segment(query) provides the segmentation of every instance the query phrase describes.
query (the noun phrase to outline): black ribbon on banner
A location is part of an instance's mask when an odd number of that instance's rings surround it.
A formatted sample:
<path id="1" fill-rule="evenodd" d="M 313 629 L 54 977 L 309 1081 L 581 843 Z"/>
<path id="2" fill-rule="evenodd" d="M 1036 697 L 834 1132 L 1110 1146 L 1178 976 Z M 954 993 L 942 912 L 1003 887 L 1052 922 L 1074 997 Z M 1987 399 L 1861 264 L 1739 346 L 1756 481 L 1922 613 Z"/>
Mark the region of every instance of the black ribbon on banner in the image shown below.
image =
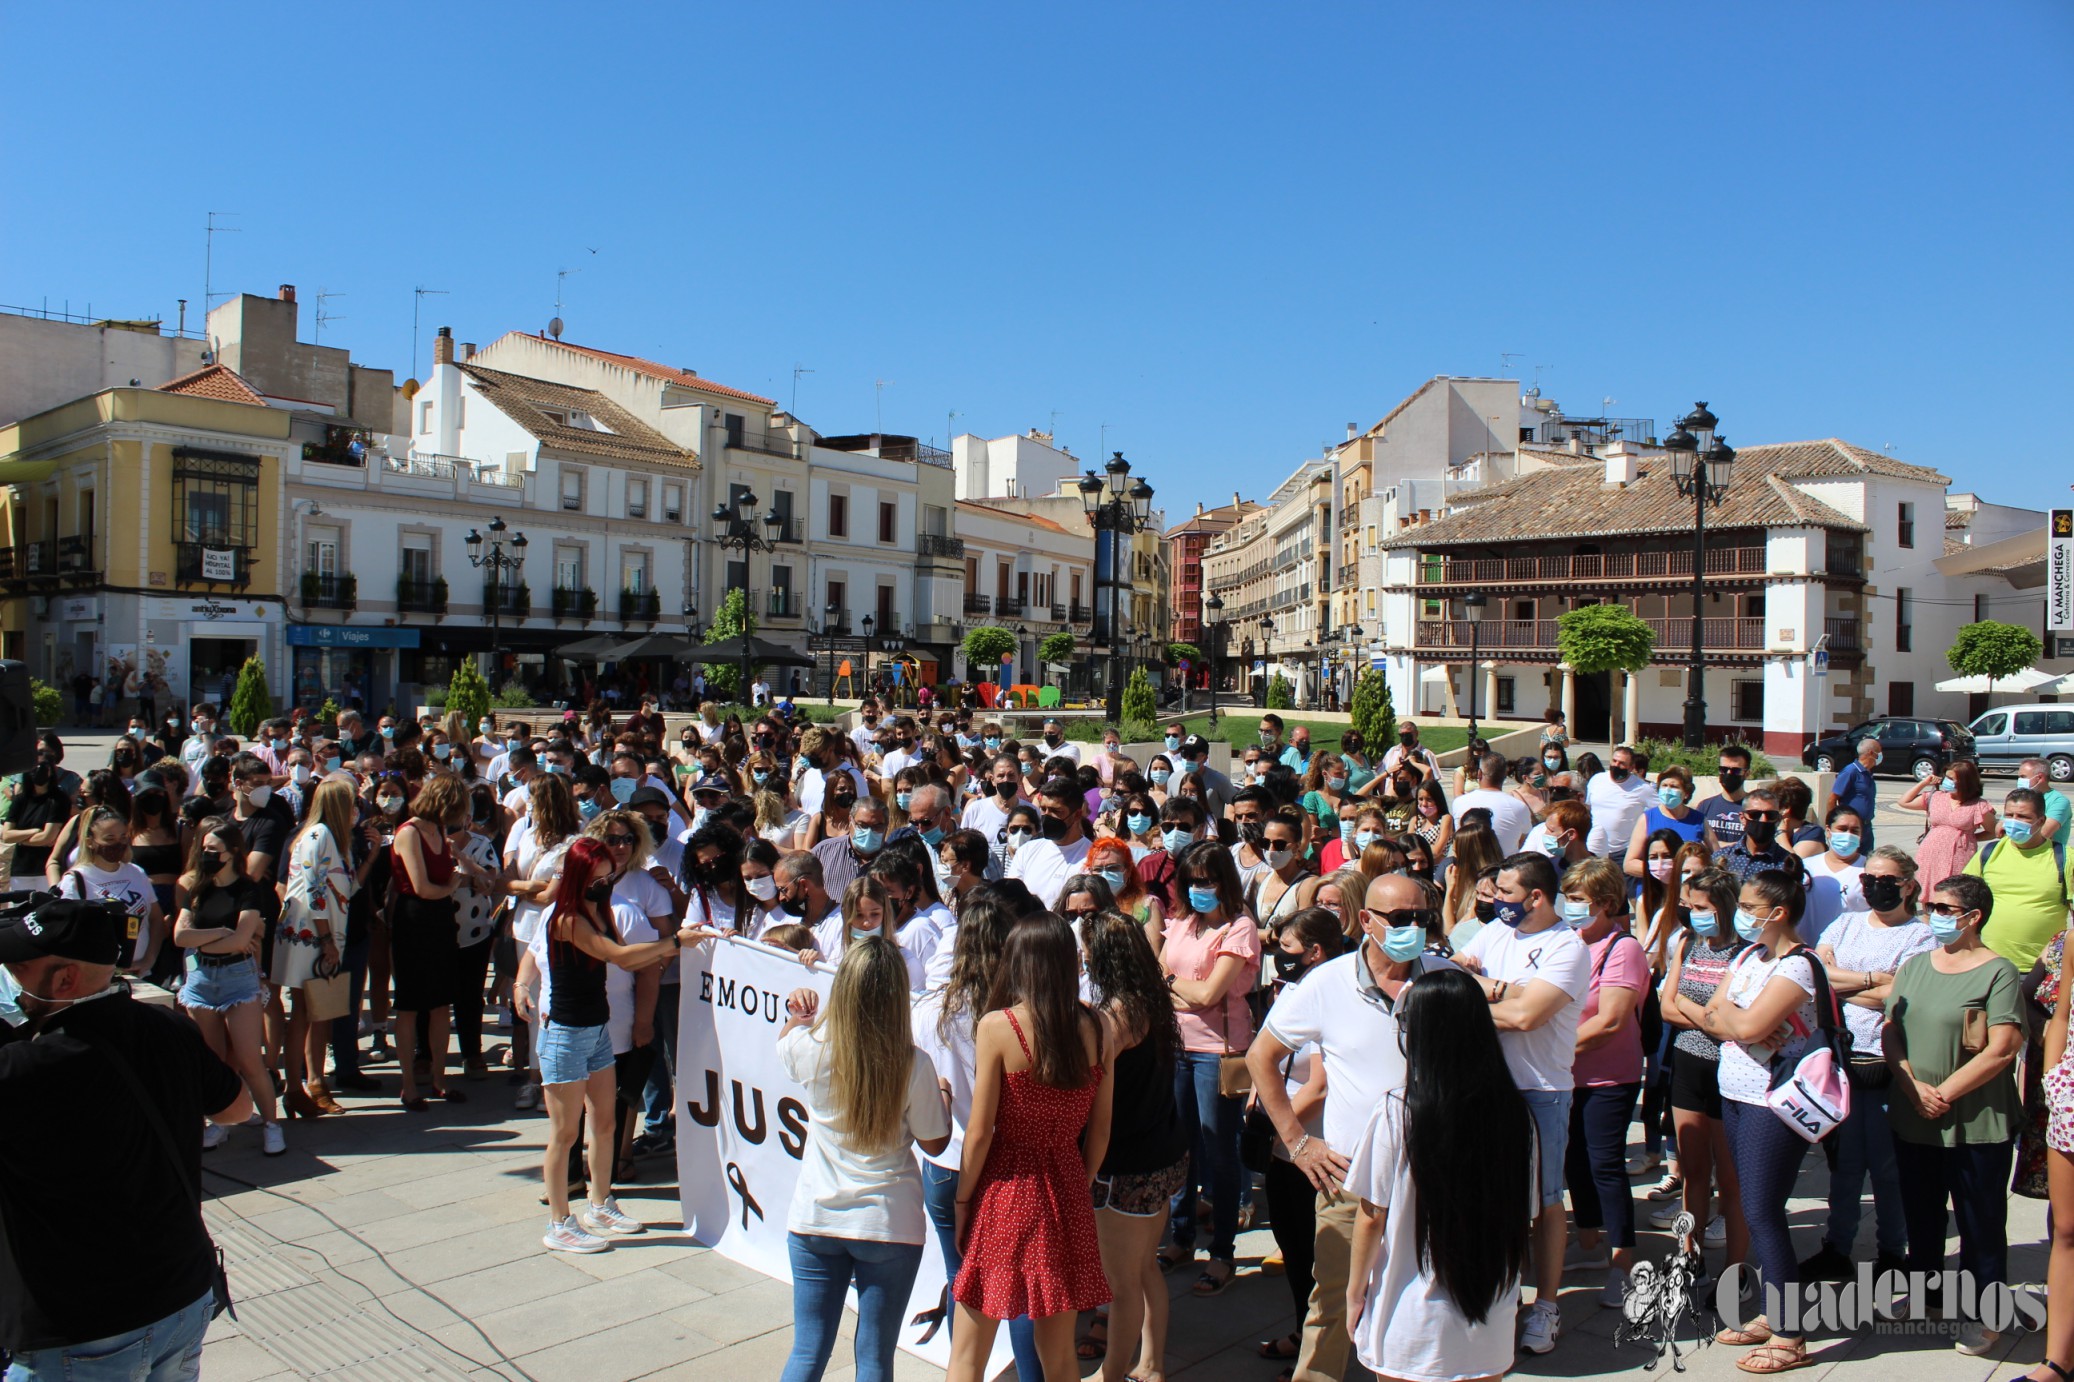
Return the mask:
<path id="1" fill-rule="evenodd" d="M 917 1345 L 927 1344 L 943 1325 L 950 1312 L 951 1294 L 951 1283 L 946 1282 L 940 1293 L 938 1303 L 932 1308 L 921 1311 L 914 1315 L 909 1323 L 913 1326 L 922 1326 L 923 1330 L 915 1341 Z"/>
<path id="2" fill-rule="evenodd" d="M 743 1173 L 738 1163 L 729 1162 L 725 1169 L 725 1177 L 730 1188 L 740 1197 L 742 1212 L 742 1227 L 745 1232 L 749 1227 L 749 1216 L 753 1213 L 759 1220 L 764 1218 L 764 1212 L 749 1190 Z"/>

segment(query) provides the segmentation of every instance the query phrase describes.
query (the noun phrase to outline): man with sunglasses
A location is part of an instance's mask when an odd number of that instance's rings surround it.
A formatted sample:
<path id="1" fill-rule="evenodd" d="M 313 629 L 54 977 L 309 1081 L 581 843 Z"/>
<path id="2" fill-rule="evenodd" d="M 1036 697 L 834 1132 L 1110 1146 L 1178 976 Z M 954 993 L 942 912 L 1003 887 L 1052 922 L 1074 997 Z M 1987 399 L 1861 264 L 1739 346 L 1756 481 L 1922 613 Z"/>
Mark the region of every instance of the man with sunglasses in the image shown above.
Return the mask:
<path id="1" fill-rule="evenodd" d="M 1768 787 L 1751 790 L 1743 799 L 1741 816 L 1742 838 L 1715 855 L 1715 865 L 1729 871 L 1741 882 L 1766 869 L 1781 869 L 1793 874 L 1806 884 L 1808 880 L 1800 857 L 1782 844 L 1778 839 L 1783 813 L 1775 795 Z"/>
<path id="2" fill-rule="evenodd" d="M 1425 951 L 1429 938 L 1438 931 L 1440 912 L 1433 891 L 1406 875 L 1379 876 L 1368 885 L 1360 915 L 1361 942 L 1355 951 L 1321 964 L 1301 982 L 1284 988 L 1246 1055 L 1256 1093 L 1292 1160 L 1317 1189 L 1314 1282 L 1292 1377 L 1309 1382 L 1343 1377 L 1349 1347 L 1345 1310 L 1357 1198 L 1342 1192 L 1350 1154 L 1382 1098 L 1405 1085 L 1406 1064 L 1394 1011 L 1406 987 L 1421 974 L 1455 965 Z M 1282 1072 L 1293 1053 L 1313 1045 L 1325 1063 L 1327 1092 L 1321 1137 L 1308 1136 L 1290 1101 Z"/>

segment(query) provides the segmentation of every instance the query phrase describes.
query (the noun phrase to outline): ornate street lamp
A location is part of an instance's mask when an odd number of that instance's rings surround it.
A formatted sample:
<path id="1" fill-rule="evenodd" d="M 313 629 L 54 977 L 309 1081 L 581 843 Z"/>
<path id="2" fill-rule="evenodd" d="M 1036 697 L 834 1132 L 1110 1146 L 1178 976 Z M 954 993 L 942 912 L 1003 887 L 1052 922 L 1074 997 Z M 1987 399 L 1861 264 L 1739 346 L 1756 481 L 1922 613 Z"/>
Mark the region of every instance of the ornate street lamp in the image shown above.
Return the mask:
<path id="1" fill-rule="evenodd" d="M 1219 675 L 1219 644 L 1227 629 L 1224 619 L 1224 603 L 1219 595 L 1212 593 L 1205 605 L 1206 614 L 1205 625 L 1208 631 L 1209 654 L 1209 722 L 1213 732 L 1217 723 L 1218 694 L 1220 686 Z"/>
<path id="2" fill-rule="evenodd" d="M 522 532 L 514 533 L 509 543 L 511 550 L 507 552 L 504 534 L 510 529 L 500 516 L 493 516 L 489 529 L 488 548 L 484 550 L 485 540 L 480 532 L 471 529 L 465 540 L 471 565 L 489 572 L 489 598 L 492 634 L 492 671 L 490 686 L 493 692 L 498 689 L 502 678 L 501 655 L 501 618 L 506 572 L 515 581 L 523 567 L 528 540 Z"/>
<path id="3" fill-rule="evenodd" d="M 1468 738 L 1473 743 L 1477 738 L 1477 690 L 1480 673 L 1479 648 L 1480 625 L 1486 613 L 1488 598 L 1481 590 L 1469 592 L 1462 600 L 1470 627 L 1471 647 Z M 1470 779 L 1474 780 L 1481 765 L 1471 764 Z"/>
<path id="4" fill-rule="evenodd" d="M 1124 664 L 1119 592 L 1127 585 L 1127 540 L 1149 525 L 1153 488 L 1142 477 L 1132 480 L 1130 464 L 1119 451 L 1113 453 L 1101 474 L 1089 469 L 1077 483 L 1086 515 L 1097 535 L 1097 598 L 1103 583 L 1103 535 L 1107 535 L 1109 611 L 1106 630 L 1110 665 L 1105 711 L 1112 722 L 1121 724 Z"/>
<path id="5" fill-rule="evenodd" d="M 1684 748 L 1698 750 L 1705 742 L 1706 712 L 1703 683 L 1705 670 L 1703 608 L 1705 590 L 1706 510 L 1710 503 L 1717 507 L 1726 499 L 1735 453 L 1717 433 L 1718 420 L 1702 400 L 1663 443 L 1679 493 L 1693 499 L 1695 512 L 1691 631 L 1683 732 Z"/>
<path id="6" fill-rule="evenodd" d="M 717 505 L 712 515 L 715 531 L 712 541 L 726 551 L 739 550 L 743 553 L 743 617 L 740 635 L 742 642 L 736 703 L 749 705 L 750 666 L 749 643 L 752 618 L 750 596 L 750 559 L 753 552 L 774 552 L 786 524 L 785 518 L 773 509 L 760 520 L 769 534 L 759 533 L 753 516 L 758 500 L 753 493 L 746 490 L 735 499 L 733 508 L 725 504 Z"/>

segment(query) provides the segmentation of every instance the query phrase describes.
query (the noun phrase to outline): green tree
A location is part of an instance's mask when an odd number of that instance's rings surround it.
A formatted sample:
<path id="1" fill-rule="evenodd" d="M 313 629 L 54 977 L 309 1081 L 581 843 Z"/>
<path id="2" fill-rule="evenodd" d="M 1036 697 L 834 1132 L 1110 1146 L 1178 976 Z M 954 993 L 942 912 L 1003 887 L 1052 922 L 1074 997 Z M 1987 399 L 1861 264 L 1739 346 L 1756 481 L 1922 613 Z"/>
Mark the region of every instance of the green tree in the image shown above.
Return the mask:
<path id="1" fill-rule="evenodd" d="M 1947 660 L 1953 670 L 1964 676 L 1986 676 L 1993 682 L 2034 666 L 2044 653 L 2042 640 L 2027 628 L 1995 621 L 1980 621 L 1962 626 L 1947 654 Z"/>
<path id="2" fill-rule="evenodd" d="M 999 676 L 1002 656 L 1017 653 L 1017 638 L 1010 630 L 996 626 L 983 626 L 968 630 L 962 645 L 967 661 L 969 678 L 973 680 L 988 680 Z"/>
<path id="3" fill-rule="evenodd" d="M 1635 672 L 1648 665 L 1654 651 L 1655 635 L 1649 625 L 1621 604 L 1600 604 L 1575 608 L 1558 617 L 1557 642 L 1562 659 L 1581 677 L 1614 671 Z"/>
<path id="4" fill-rule="evenodd" d="M 1293 697 L 1291 683 L 1278 672 L 1270 678 L 1265 695 L 1265 705 L 1268 710 L 1287 710 L 1293 708 Z"/>
<path id="5" fill-rule="evenodd" d="M 748 607 L 746 591 L 737 587 L 728 592 L 703 639 L 704 644 L 712 644 L 755 633 L 755 621 Z M 737 685 L 742 671 L 738 660 L 723 664 L 709 663 L 704 666 L 710 691 L 723 701 L 739 701 L 746 695 L 747 687 Z M 752 681 L 760 664 L 752 664 L 749 670 Z"/>
<path id="6" fill-rule="evenodd" d="M 1360 675 L 1356 682 L 1350 704 L 1351 728 L 1360 732 L 1365 753 L 1374 753 L 1394 740 L 1396 722 L 1393 701 L 1386 677 L 1382 671 L 1372 668 Z"/>
<path id="7" fill-rule="evenodd" d="M 1070 630 L 1060 630 L 1049 635 L 1040 643 L 1038 653 L 1040 660 L 1046 663 L 1063 664 L 1068 663 L 1073 659 L 1076 649 L 1076 638 Z"/>
<path id="8" fill-rule="evenodd" d="M 56 727 L 64 714 L 64 697 L 57 689 L 37 679 L 31 678 L 32 700 L 37 724 L 44 728 Z"/>
<path id="9" fill-rule="evenodd" d="M 1141 666 L 1133 670 L 1126 683 L 1122 698 L 1122 714 L 1125 722 L 1150 722 L 1156 717 L 1157 709 L 1154 688 L 1145 668 Z"/>
<path id="10" fill-rule="evenodd" d="M 1176 665 L 1185 660 L 1193 667 L 1203 661 L 1203 655 L 1197 646 L 1191 643 L 1177 641 L 1169 643 L 1166 650 L 1166 660 L 1169 665 Z"/>
<path id="11" fill-rule="evenodd" d="M 464 656 L 457 664 L 446 691 L 445 709 L 451 713 L 461 713 L 465 723 L 472 726 L 478 723 L 490 706 L 490 690 L 474 659 Z"/>
<path id="12" fill-rule="evenodd" d="M 262 723 L 273 716 L 273 705 L 266 685 L 264 662 L 257 657 L 248 657 L 243 664 L 237 679 L 229 709 L 229 720 L 232 731 L 242 738 L 252 738 Z"/>
<path id="13" fill-rule="evenodd" d="M 317 707 L 316 718 L 319 725 L 334 727 L 341 712 L 341 707 L 335 698 L 328 697 Z"/>

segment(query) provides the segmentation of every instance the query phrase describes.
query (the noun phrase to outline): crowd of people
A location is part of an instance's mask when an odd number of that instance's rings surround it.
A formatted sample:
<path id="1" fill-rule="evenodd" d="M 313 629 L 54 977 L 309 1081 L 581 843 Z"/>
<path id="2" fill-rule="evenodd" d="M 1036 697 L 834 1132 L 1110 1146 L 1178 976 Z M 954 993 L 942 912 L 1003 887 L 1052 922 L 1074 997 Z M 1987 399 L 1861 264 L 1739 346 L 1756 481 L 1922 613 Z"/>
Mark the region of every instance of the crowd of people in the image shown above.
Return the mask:
<path id="1" fill-rule="evenodd" d="M 1599 1304 L 1619 1310 L 1639 1282 L 1641 1228 L 1680 1229 L 1701 1290 L 1732 1267 L 1760 1307 L 1852 1271 L 1869 1182 L 1877 1271 L 1939 1273 L 1950 1215 L 1973 1290 L 1945 1301 L 1961 1352 L 1995 1350 L 2007 1326 L 1976 1309 L 1977 1291 L 2007 1280 L 2006 1194 L 2053 1201 L 2043 1382 L 2074 1370 L 2074 1066 L 2065 1063 L 2069 804 L 2036 762 L 1990 807 L 1976 765 L 1961 762 L 1903 799 L 1929 826 L 1913 849 L 1874 840 L 1873 803 L 1845 779 L 1820 811 L 1799 779 L 1753 780 L 1751 751 L 1723 745 L 1712 794 L 1631 746 L 1573 758 L 1557 718 L 1517 762 L 1475 745 L 1452 779 L 1409 720 L 1383 753 L 1349 729 L 1331 749 L 1269 712 L 1226 774 L 1183 723 L 1148 753 L 966 708 L 903 713 L 866 699 L 850 727 L 811 723 L 785 702 L 740 718 L 709 702 L 673 724 L 649 695 L 627 710 L 273 719 L 241 738 L 209 703 L 161 726 L 134 717 L 104 765 L 78 777 L 52 734 L 5 804 L 17 886 L 118 903 L 125 922 L 107 973 L 0 926 L 0 1011 L 31 1033 L 121 973 L 166 985 L 235 1082 L 204 1097 L 205 1149 L 249 1119 L 266 1154 L 285 1151 L 284 1119 L 321 1119 L 378 1096 L 419 1114 L 501 1074 L 520 1109 L 545 1108 L 546 1250 L 593 1254 L 646 1229 L 614 1192 L 673 1146 L 680 951 L 733 935 L 833 971 L 790 994 L 777 1050 L 811 1117 L 788 1228 L 797 1326 L 787 1380 L 821 1377 L 854 1285 L 858 1376 L 884 1378 L 924 1252 L 940 1252 L 955 1303 L 951 1376 L 978 1380 L 1003 1320 L 1022 1378 L 1158 1379 L 1165 1371 L 1170 1276 L 1199 1298 L 1233 1287 L 1240 1234 L 1265 1218 L 1299 1326 L 1259 1347 L 1283 1379 L 1341 1378 L 1351 1357 L 1385 1378 L 1489 1378 L 1560 1343 L 1565 1275 L 1594 1272 Z M 1828 1040 L 1848 1055 L 1849 1116 L 1818 1142 L 1831 1174 L 1821 1247 L 1798 1256 L 1786 1212 L 1810 1144 L 1769 1099 L 1804 1054 Z M 1747 1372 L 1787 1371 L 1809 1360 L 1796 1320 L 1753 1310 L 1721 1335 Z M 486 1032 L 510 1032 L 496 1070 Z"/>

